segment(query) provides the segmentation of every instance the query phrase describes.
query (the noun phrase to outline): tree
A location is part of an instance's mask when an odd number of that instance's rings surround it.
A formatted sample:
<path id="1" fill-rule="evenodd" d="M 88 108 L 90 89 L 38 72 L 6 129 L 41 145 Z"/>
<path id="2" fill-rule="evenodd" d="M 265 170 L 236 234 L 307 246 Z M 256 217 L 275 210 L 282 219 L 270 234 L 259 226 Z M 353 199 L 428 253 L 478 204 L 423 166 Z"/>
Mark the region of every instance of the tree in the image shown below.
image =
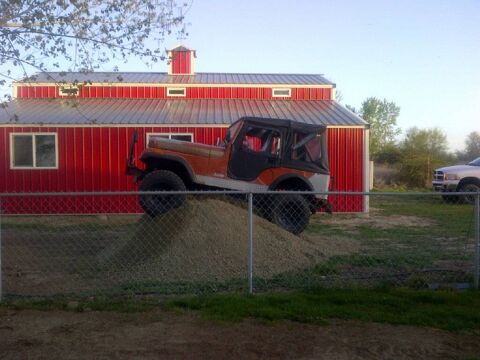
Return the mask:
<path id="1" fill-rule="evenodd" d="M 184 15 L 190 4 L 177 4 L 177 0 L 16 0 L 0 0 L 0 66 L 4 71 L 0 72 L 2 85 L 7 80 L 15 80 L 13 69 L 21 69 L 22 76 L 27 77 L 34 71 L 46 71 L 48 67 L 61 68 L 66 70 L 91 71 L 112 60 L 127 61 L 131 55 L 149 64 L 166 59 L 165 50 L 161 48 L 162 39 L 176 31 L 181 37 L 186 35 Z"/>
<path id="2" fill-rule="evenodd" d="M 427 129 L 421 129 L 414 127 L 407 130 L 404 140 L 400 143 L 401 159 L 399 166 L 400 177 L 403 182 L 410 186 L 417 187 L 429 187 L 431 184 L 433 170 L 450 162 L 451 158 L 447 151 L 448 145 L 446 135 L 439 128 Z"/>
<path id="3" fill-rule="evenodd" d="M 385 99 L 381 100 L 374 97 L 370 97 L 363 102 L 361 107 L 358 111 L 353 107 L 347 105 L 347 108 L 359 115 L 361 117 L 370 124 L 370 152 L 372 159 L 376 160 L 380 152 L 385 149 L 386 146 L 394 143 L 396 136 L 400 134 L 400 130 L 397 126 L 397 119 L 401 110 L 394 102 L 390 102 Z"/>
<path id="4" fill-rule="evenodd" d="M 462 152 L 457 153 L 457 156 L 462 160 L 470 161 L 478 157 L 480 157 L 480 133 L 478 132 L 472 132 L 467 135 L 465 142 L 465 150 Z"/>

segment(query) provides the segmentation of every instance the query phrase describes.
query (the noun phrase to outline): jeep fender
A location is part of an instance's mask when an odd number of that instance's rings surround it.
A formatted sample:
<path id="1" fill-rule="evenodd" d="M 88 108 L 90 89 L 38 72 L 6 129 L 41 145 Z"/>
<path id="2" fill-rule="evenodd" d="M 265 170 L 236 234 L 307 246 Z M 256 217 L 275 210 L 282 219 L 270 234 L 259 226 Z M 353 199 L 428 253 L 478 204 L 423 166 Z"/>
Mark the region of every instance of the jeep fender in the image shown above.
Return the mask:
<path id="1" fill-rule="evenodd" d="M 195 176 L 193 171 L 191 167 L 186 160 L 179 156 L 163 154 L 157 154 L 149 152 L 145 152 L 139 159 L 146 165 L 146 169 L 145 174 L 151 171 L 156 170 L 167 170 L 171 171 L 175 173 L 187 184 L 191 184 L 195 182 Z"/>
<path id="2" fill-rule="evenodd" d="M 290 173 L 292 174 L 284 174 L 279 177 L 269 186 L 268 190 L 276 190 L 280 187 L 280 188 L 285 189 L 281 185 L 283 184 L 287 186 L 287 189 L 308 191 L 312 191 L 314 190 L 313 186 L 309 180 L 302 175 L 298 174 Z"/>

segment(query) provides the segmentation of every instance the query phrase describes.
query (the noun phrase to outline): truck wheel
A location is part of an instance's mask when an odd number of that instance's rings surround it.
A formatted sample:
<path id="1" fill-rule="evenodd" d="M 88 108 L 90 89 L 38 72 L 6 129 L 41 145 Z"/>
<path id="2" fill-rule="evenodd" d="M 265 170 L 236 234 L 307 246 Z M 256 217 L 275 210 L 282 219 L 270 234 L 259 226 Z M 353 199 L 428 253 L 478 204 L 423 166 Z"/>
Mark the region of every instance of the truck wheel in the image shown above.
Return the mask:
<path id="1" fill-rule="evenodd" d="M 442 198 L 445 203 L 454 203 L 458 202 L 458 196 L 450 195 L 442 195 Z"/>
<path id="2" fill-rule="evenodd" d="M 476 184 L 471 183 L 467 183 L 461 187 L 459 191 L 462 192 L 479 192 L 480 190 L 480 186 Z M 462 202 L 473 205 L 475 202 L 475 196 L 473 195 L 462 195 L 461 198 Z"/>
<path id="3" fill-rule="evenodd" d="M 309 221 L 311 215 L 311 211 L 309 205 L 303 195 L 286 194 L 284 195 L 280 194 L 275 196 L 273 201 L 272 222 L 290 232 L 296 235 L 304 231 Z"/>
<path id="4" fill-rule="evenodd" d="M 157 170 L 152 172 L 151 172 L 144 177 L 139 187 L 139 191 L 185 191 L 186 189 L 184 182 L 180 177 L 171 171 L 163 170 Z M 139 202 L 144 211 L 150 216 L 154 216 L 165 213 L 172 209 L 182 206 L 186 200 L 186 194 L 164 195 L 152 195 L 139 195 Z"/>

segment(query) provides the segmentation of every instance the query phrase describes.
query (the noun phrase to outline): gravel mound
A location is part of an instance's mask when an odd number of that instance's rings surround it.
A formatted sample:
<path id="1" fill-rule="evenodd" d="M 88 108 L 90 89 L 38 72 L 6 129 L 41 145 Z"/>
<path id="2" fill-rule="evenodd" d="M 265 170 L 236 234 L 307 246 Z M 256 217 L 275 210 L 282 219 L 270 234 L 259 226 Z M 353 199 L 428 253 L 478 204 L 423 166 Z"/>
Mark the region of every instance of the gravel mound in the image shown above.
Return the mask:
<path id="1" fill-rule="evenodd" d="M 100 255 L 105 265 L 109 263 L 110 268 L 118 275 L 123 272 L 130 278 L 146 278 L 158 281 L 218 281 L 235 278 L 246 278 L 248 266 L 248 244 L 247 211 L 244 203 L 207 198 L 207 199 L 189 199 L 185 205 L 153 219 L 145 215 L 140 219 L 132 233 L 125 235 L 125 239 L 118 247 Z M 313 239 L 307 236 L 298 237 L 254 214 L 254 266 L 255 276 L 268 278 L 278 273 L 302 268 L 321 261 L 327 256 L 332 254 L 333 243 L 324 243 L 317 238 Z"/>

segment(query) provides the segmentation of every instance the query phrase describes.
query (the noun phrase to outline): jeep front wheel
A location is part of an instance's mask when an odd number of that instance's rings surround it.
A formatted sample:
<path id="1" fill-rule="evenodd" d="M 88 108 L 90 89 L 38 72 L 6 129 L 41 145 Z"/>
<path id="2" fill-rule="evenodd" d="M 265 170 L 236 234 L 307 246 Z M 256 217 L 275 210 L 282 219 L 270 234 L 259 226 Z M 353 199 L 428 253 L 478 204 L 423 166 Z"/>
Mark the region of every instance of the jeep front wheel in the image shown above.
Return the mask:
<path id="1" fill-rule="evenodd" d="M 292 194 L 283 194 L 279 193 L 278 195 L 274 195 L 272 217 L 272 222 L 290 232 L 296 235 L 304 231 L 309 222 L 311 211 L 309 205 L 304 196 Z"/>
<path id="2" fill-rule="evenodd" d="M 139 187 L 140 192 L 149 192 L 153 191 L 157 192 L 168 191 L 185 191 L 186 189 L 184 182 L 180 177 L 171 171 L 163 170 L 157 170 L 147 174 L 143 179 Z M 182 206 L 186 200 L 186 194 L 139 194 L 139 202 L 144 211 L 150 216 L 154 216 L 165 213 L 172 209 Z"/>

